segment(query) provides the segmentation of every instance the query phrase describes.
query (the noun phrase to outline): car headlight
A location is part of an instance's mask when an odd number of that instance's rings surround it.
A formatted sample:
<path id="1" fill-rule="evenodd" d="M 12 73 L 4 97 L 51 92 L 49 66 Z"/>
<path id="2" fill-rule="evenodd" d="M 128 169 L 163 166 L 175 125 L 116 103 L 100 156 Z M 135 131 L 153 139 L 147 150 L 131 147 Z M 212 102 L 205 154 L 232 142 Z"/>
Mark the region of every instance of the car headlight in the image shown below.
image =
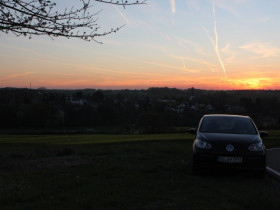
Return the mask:
<path id="1" fill-rule="evenodd" d="M 211 149 L 212 147 L 213 146 L 209 143 L 205 141 L 198 139 L 196 139 L 195 144 L 196 147 L 203 149 Z"/>
<path id="2" fill-rule="evenodd" d="M 262 151 L 263 150 L 263 146 L 262 142 L 257 142 L 259 143 L 254 143 L 249 146 L 248 150 L 253 151 Z"/>

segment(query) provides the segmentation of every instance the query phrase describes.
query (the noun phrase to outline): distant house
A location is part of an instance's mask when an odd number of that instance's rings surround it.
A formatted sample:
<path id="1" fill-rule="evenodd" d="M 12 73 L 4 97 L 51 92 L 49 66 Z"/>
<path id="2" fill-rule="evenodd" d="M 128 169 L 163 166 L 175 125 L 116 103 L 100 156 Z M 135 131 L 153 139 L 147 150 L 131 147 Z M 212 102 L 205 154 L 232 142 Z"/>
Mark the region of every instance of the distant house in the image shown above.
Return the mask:
<path id="1" fill-rule="evenodd" d="M 67 98 L 67 102 L 73 104 L 80 105 L 80 106 L 84 105 L 88 103 L 87 100 L 82 98 L 83 99 L 75 99 L 71 96 L 68 96 Z"/>
<path id="2" fill-rule="evenodd" d="M 192 110 L 197 111 L 197 107 L 194 105 L 193 105 L 189 108 Z"/>
<path id="3" fill-rule="evenodd" d="M 192 95 L 193 96 L 189 96 L 189 101 L 194 101 L 192 100 L 196 97 Z"/>
<path id="4" fill-rule="evenodd" d="M 205 106 L 205 110 L 208 111 L 215 111 L 214 107 L 210 104 L 209 104 Z"/>
<path id="5" fill-rule="evenodd" d="M 170 100 L 160 99 L 159 102 L 160 102 L 168 104 L 172 104 L 176 103 L 176 100 L 172 100 L 174 99 Z"/>
<path id="6" fill-rule="evenodd" d="M 186 109 L 187 108 L 189 107 L 189 104 L 185 103 L 183 103 L 179 105 L 177 109 L 178 114 L 179 113 L 183 113 Z"/>

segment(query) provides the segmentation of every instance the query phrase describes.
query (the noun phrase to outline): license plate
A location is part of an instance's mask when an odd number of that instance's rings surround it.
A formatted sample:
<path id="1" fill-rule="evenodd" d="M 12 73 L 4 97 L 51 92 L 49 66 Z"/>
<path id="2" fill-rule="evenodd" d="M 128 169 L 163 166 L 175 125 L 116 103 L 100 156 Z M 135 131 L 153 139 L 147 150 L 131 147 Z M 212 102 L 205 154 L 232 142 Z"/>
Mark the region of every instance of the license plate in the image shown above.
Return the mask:
<path id="1" fill-rule="evenodd" d="M 243 160 L 242 157 L 229 157 L 219 156 L 217 160 L 219 161 L 217 162 L 230 163 L 242 163 Z"/>

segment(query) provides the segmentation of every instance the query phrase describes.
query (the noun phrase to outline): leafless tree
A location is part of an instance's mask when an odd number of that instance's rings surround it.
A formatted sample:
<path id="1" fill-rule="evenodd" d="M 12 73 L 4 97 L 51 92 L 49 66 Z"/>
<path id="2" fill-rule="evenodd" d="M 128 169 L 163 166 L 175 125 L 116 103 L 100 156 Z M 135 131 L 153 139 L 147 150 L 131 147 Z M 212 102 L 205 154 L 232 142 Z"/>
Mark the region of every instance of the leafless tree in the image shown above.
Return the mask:
<path id="1" fill-rule="evenodd" d="M 56 37 L 79 38 L 88 41 L 94 41 L 100 43 L 96 38 L 101 36 L 105 36 L 118 31 L 122 26 L 114 28 L 108 31 L 101 31 L 100 26 L 98 23 L 98 17 L 97 17 L 101 10 L 92 12 L 91 8 L 93 7 L 92 1 L 107 4 L 111 4 L 125 7 L 133 5 L 146 4 L 146 0 L 136 1 L 138 0 L 79 0 L 79 7 L 72 6 L 71 8 L 66 8 L 62 11 L 59 11 L 57 6 L 54 0 L 0 0 L 0 32 L 8 33 L 11 32 L 18 36 L 28 36 L 30 39 L 33 36 L 46 35 L 52 38 Z"/>

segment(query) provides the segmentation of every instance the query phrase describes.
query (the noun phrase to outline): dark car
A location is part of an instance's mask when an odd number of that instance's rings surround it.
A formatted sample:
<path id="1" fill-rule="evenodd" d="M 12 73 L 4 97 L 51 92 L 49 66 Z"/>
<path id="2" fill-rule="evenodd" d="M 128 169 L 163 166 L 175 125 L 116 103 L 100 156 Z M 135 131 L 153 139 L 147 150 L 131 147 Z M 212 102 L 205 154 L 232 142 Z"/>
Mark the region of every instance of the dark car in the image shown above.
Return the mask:
<path id="1" fill-rule="evenodd" d="M 263 131 L 259 132 L 256 126 L 251 118 L 247 116 L 233 115 L 214 114 L 210 115 L 204 115 L 199 123 L 198 129 L 190 129 L 189 132 L 196 135 L 193 145 L 193 168 L 194 174 L 202 169 L 210 170 L 219 168 L 223 170 L 232 169 L 242 169 L 254 171 L 255 175 L 264 176 L 266 168 L 266 150 L 261 137 L 267 136 L 267 132 Z"/>

